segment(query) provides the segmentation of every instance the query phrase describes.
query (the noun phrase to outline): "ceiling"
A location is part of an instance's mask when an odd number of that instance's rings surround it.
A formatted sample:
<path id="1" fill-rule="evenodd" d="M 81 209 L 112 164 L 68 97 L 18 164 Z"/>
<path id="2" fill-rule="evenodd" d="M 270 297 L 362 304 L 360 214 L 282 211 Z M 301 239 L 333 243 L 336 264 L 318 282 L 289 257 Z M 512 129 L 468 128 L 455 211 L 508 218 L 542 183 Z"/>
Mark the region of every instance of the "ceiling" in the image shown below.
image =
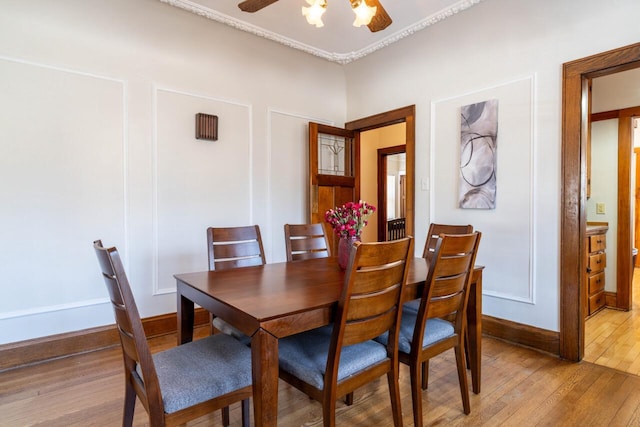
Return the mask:
<path id="1" fill-rule="evenodd" d="M 385 9 L 394 22 L 384 30 L 373 33 L 365 26 L 357 28 L 352 26 L 354 15 L 350 8 L 349 0 L 327 0 L 327 10 L 323 17 L 324 27 L 318 28 L 308 24 L 301 13 L 301 6 L 307 6 L 306 0 L 280 0 L 255 13 L 242 12 L 236 5 L 242 0 L 160 0 L 160 1 L 232 27 L 263 37 L 328 60 L 343 64 L 356 60 L 425 28 L 441 21 L 481 2 L 483 0 L 380 0 Z"/>

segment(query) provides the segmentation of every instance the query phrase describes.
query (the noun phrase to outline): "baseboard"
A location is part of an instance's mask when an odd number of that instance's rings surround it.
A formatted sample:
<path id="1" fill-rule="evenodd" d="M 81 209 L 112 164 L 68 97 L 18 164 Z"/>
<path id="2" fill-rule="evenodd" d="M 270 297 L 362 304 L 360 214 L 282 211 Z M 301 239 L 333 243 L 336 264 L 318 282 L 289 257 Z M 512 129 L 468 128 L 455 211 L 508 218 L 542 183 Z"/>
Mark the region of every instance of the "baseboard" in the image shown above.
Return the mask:
<path id="1" fill-rule="evenodd" d="M 489 316 L 483 315 L 483 334 L 502 339 L 517 344 L 529 347 L 555 355 L 559 355 L 559 345 L 560 337 L 559 333 L 522 324 Z"/>
<path id="2" fill-rule="evenodd" d="M 0 345 L 0 371 L 58 358 L 116 346 L 120 345 L 118 334 L 115 325 L 94 328 L 2 345 Z M 147 318 L 142 320 L 147 337 L 152 337 L 175 333 L 177 329 L 177 317 L 176 312 Z M 209 320 L 209 313 L 202 309 L 196 309 L 194 325 L 198 326 L 207 324 Z"/>
<path id="3" fill-rule="evenodd" d="M 617 309 L 618 308 L 617 301 L 617 292 L 615 292 L 605 291 L 605 306 L 611 308 Z"/>
<path id="4" fill-rule="evenodd" d="M 14 343 L 0 345 L 0 371 L 40 362 L 47 360 L 113 347 L 119 345 L 119 340 L 115 325 L 89 329 Z M 559 333 L 529 326 L 506 320 L 484 315 L 483 320 L 483 334 L 491 336 L 556 355 L 559 355 Z M 175 312 L 167 314 L 143 319 L 143 326 L 148 337 L 159 336 L 177 332 L 177 317 Z M 209 313 L 201 308 L 195 310 L 195 326 L 207 325 L 209 319 Z"/>

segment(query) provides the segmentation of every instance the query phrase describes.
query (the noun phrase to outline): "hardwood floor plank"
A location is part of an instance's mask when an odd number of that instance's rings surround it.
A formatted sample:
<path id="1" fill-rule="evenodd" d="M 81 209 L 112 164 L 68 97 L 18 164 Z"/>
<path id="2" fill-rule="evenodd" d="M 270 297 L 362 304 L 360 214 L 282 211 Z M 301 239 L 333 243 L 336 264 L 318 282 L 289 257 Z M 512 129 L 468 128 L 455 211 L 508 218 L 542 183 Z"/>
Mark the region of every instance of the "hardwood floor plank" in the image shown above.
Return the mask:
<path id="1" fill-rule="evenodd" d="M 587 362 L 576 364 L 560 360 L 553 356 L 486 337 L 483 342 L 483 365 L 482 394 L 471 394 L 471 415 L 463 414 L 453 354 L 446 353 L 434 359 L 430 365 L 429 390 L 422 392 L 424 424 L 428 426 L 525 426 L 640 425 L 640 378 Z M 0 373 L 0 426 L 121 426 L 122 403 L 124 390 L 120 348 L 103 350 L 6 371 Z M 355 391 L 355 405 L 347 406 L 340 399 L 336 416 L 337 425 L 353 427 L 383 427 L 393 425 L 386 377 Z M 322 426 L 322 406 L 281 381 L 279 389 L 279 426 Z M 404 364 L 400 372 L 403 421 L 406 426 L 413 425 L 408 369 Z M 153 352 L 172 347 L 176 340 L 175 335 L 150 339 L 150 344 Z M 188 426 L 221 426 L 220 412 L 192 421 Z M 145 426 L 149 423 L 144 409 L 137 403 L 134 426 Z M 240 425 L 240 405 L 232 405 L 230 422 L 235 426 Z M 196 330 L 196 336 L 205 335 Z"/>
<path id="2" fill-rule="evenodd" d="M 605 308 L 585 321 L 585 351 L 584 360 L 590 362 L 636 375 L 640 374 L 640 313 L 640 268 L 634 269 L 633 287 L 632 310 L 626 311 Z"/>

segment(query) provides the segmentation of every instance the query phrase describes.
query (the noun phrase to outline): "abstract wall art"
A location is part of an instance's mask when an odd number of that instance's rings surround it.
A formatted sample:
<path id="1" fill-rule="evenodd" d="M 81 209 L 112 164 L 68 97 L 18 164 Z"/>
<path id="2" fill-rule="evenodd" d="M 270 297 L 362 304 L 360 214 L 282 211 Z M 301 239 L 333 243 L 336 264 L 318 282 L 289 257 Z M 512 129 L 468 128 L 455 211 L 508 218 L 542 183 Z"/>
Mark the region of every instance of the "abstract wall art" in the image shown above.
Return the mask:
<path id="1" fill-rule="evenodd" d="M 464 209 L 495 209 L 496 203 L 497 136 L 498 128 L 498 99 L 493 99 L 461 107 L 461 124 L 459 182 L 458 207 Z"/>

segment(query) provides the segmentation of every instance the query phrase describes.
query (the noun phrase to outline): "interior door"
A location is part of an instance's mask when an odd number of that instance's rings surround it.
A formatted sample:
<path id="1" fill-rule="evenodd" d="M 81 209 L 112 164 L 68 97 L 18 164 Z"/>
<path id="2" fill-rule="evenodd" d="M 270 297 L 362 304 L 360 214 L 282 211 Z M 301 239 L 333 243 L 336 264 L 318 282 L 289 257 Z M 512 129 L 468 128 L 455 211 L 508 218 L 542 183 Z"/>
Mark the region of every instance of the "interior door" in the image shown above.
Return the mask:
<path id="1" fill-rule="evenodd" d="M 356 149 L 356 138 L 360 136 L 358 132 L 317 123 L 309 122 L 309 163 L 310 185 L 309 195 L 310 207 L 310 223 L 325 223 L 325 211 L 350 201 L 356 201 L 356 177 L 358 173 L 359 166 L 355 160 L 357 156 Z M 330 241 L 332 253 L 337 254 L 337 240 L 334 234 Z"/>

